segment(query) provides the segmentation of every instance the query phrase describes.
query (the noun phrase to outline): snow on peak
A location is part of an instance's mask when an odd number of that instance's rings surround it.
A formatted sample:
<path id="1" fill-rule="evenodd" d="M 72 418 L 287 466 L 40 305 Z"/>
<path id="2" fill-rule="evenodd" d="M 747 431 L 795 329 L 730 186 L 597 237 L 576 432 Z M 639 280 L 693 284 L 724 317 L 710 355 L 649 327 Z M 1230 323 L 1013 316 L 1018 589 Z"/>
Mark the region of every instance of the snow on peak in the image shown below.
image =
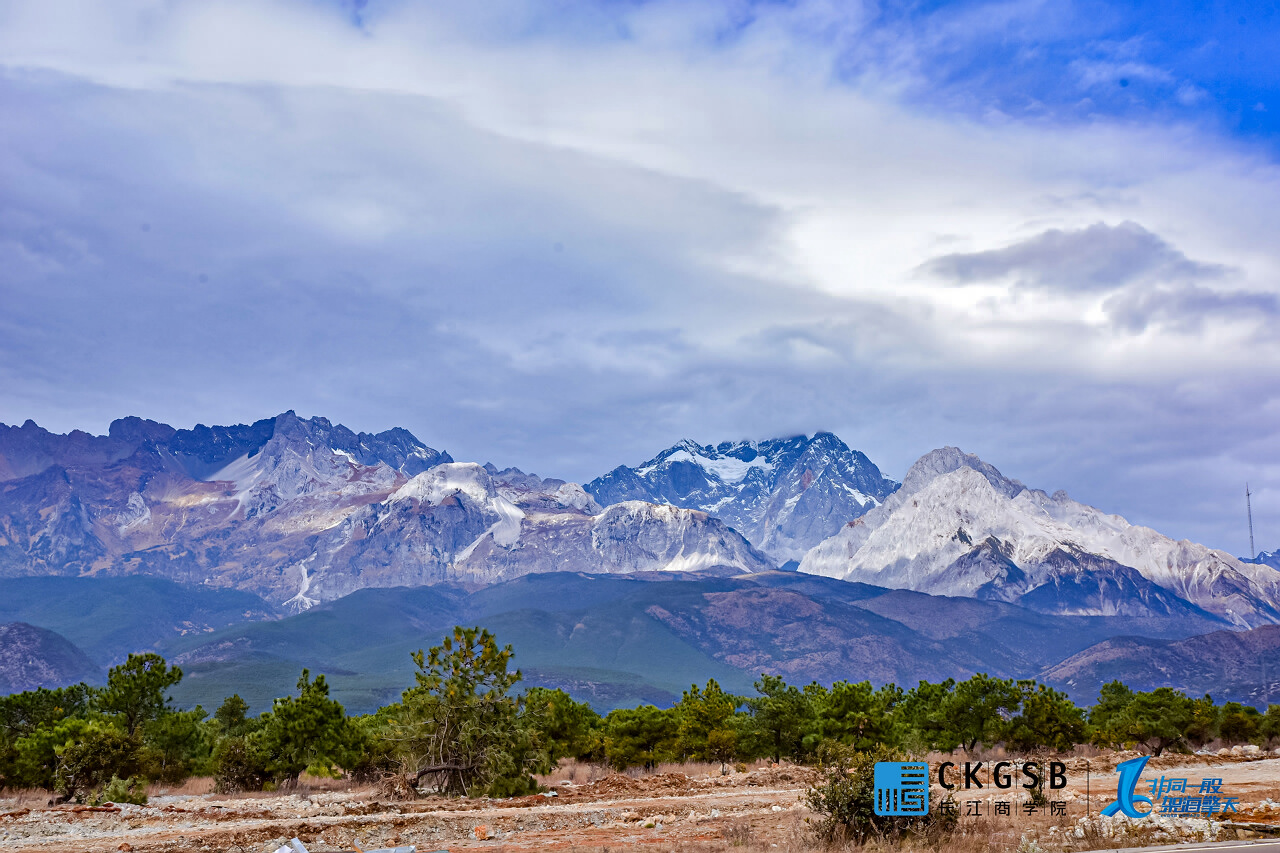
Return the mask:
<path id="1" fill-rule="evenodd" d="M 636 471 L 642 476 L 649 474 L 661 465 L 668 465 L 679 462 L 690 462 L 700 467 L 724 483 L 731 484 L 741 483 L 753 468 L 769 472 L 773 466 L 761 456 L 756 456 L 748 462 L 733 456 L 724 456 L 712 451 L 707 454 L 707 449 L 699 448 L 693 453 L 684 446 L 662 458 L 660 462 L 653 463 Z"/>
<path id="2" fill-rule="evenodd" d="M 978 472 L 998 491 L 1011 498 L 1026 488 L 1022 483 L 1005 477 L 993 466 L 975 455 L 966 453 L 958 448 L 949 446 L 928 452 L 914 463 L 904 478 L 900 494 L 904 497 L 917 491 L 939 476 L 964 468 Z"/>
<path id="3" fill-rule="evenodd" d="M 477 463 L 454 463 L 437 465 L 413 477 L 388 497 L 388 502 L 412 499 L 433 505 L 437 505 L 450 496 L 465 494 L 474 501 L 483 505 L 489 503 L 496 493 L 489 473 Z"/>
<path id="4" fill-rule="evenodd" d="M 1280 601 L 1280 583 L 1266 567 L 1244 564 L 1229 555 L 1189 542 L 1177 542 L 1148 528 L 1134 526 L 1121 517 L 1072 500 L 1062 491 L 1049 495 L 1004 477 L 995 467 L 955 448 L 944 448 L 923 456 L 905 477 L 903 488 L 888 498 L 884 504 L 810 550 L 801 562 L 800 571 L 887 586 L 948 595 L 977 596 L 993 577 L 965 569 L 985 544 L 996 543 L 1031 588 L 1049 582 L 1059 571 L 1060 554 L 1089 555 L 1132 570 L 1146 580 L 1207 611 L 1242 625 L 1274 621 Z"/>
<path id="5" fill-rule="evenodd" d="M 579 483 L 566 482 L 555 490 L 552 495 L 557 502 L 562 506 L 573 508 L 589 514 L 598 513 L 601 509 L 592 496 L 588 494 Z"/>

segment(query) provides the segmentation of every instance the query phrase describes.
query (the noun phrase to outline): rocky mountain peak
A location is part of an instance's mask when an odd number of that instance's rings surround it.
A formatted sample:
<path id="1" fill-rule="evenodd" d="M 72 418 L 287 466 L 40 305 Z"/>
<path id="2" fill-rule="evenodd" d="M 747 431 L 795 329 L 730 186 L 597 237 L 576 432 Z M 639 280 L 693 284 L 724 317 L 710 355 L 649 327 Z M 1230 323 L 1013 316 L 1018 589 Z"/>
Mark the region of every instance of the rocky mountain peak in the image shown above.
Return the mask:
<path id="1" fill-rule="evenodd" d="M 146 442 L 158 443 L 162 444 L 170 440 L 177 431 L 171 426 L 152 420 L 131 416 L 113 421 L 109 424 L 108 436 L 112 439 L 135 445 L 140 445 Z"/>
<path id="2" fill-rule="evenodd" d="M 1267 566 L 1280 571 L 1280 549 L 1269 552 L 1262 551 L 1252 558 L 1238 558 L 1244 563 L 1248 563 L 1256 565 Z"/>
<path id="3" fill-rule="evenodd" d="M 967 468 L 979 473 L 999 492 L 1011 498 L 1026 488 L 1022 483 L 1005 477 L 993 466 L 973 454 L 966 453 L 957 447 L 947 446 L 929 452 L 921 457 L 911 466 L 903 480 L 902 493 L 904 497 L 914 493 L 937 477 L 963 468 Z"/>
<path id="4" fill-rule="evenodd" d="M 951 446 L 927 453 L 910 468 L 902 489 L 854 524 L 813 548 L 800 563 L 800 571 L 887 586 L 945 595 L 992 598 L 1014 601 L 1044 612 L 1064 614 L 1163 616 L 1179 613 L 1208 613 L 1232 625 L 1249 626 L 1280 621 L 1280 574 L 1190 542 L 1178 542 L 1055 492 L 1053 497 L 1003 476 L 993 465 Z"/>
<path id="5" fill-rule="evenodd" d="M 721 442 L 715 445 L 700 445 L 686 438 L 636 468 L 621 466 L 584 486 L 603 505 L 635 500 L 701 510 L 724 520 L 777 562 L 798 559 L 811 547 L 846 523 L 873 508 L 897 488 L 865 455 L 853 450 L 831 432 L 819 432 L 811 438 L 804 435 L 758 441 Z"/>

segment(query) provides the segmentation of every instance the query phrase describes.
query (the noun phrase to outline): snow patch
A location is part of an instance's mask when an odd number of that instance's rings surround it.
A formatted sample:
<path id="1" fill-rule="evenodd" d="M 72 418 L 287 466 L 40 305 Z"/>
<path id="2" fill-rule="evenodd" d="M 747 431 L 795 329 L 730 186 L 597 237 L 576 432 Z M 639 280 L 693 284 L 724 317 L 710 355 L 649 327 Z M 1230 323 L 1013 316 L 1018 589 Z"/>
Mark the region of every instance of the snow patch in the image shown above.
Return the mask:
<path id="1" fill-rule="evenodd" d="M 713 475 L 722 482 L 732 484 L 740 484 L 754 467 L 768 472 L 774 467 L 762 457 L 758 456 L 749 462 L 729 456 L 715 458 L 681 449 L 669 455 L 660 463 L 636 470 L 638 475 L 646 476 L 660 466 L 678 462 L 690 462 L 697 465 Z"/>
<path id="2" fill-rule="evenodd" d="M 415 476 L 389 496 L 388 502 L 412 499 L 436 506 L 451 495 L 464 494 L 479 504 L 488 504 L 496 495 L 491 478 L 481 465 L 474 463 L 445 463 L 433 467 Z"/>

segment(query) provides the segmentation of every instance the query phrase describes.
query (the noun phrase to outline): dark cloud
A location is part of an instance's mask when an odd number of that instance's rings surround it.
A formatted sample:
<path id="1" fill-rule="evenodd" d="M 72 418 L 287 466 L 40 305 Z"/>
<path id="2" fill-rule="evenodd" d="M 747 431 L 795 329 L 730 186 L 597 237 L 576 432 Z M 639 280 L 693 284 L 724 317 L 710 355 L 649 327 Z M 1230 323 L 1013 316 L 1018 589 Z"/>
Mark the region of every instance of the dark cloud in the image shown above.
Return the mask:
<path id="1" fill-rule="evenodd" d="M 1217 291 L 1190 284 L 1164 287 L 1143 287 L 1124 290 L 1107 298 L 1103 308 L 1117 327 L 1131 333 L 1140 333 L 1155 324 L 1178 332 L 1199 332 L 1207 320 L 1251 320 L 1261 318 L 1271 322 L 1280 316 L 1280 299 L 1273 293 L 1239 290 Z"/>
<path id="2" fill-rule="evenodd" d="M 1036 236 L 1000 249 L 974 253 L 954 253 L 935 258 L 922 265 L 923 272 L 963 285 L 1012 279 L 1020 287 L 1064 291 L 1106 291 L 1145 281 L 1186 281 L 1220 277 L 1229 271 L 1225 266 L 1195 262 L 1160 237 L 1134 222 L 1126 221 L 1114 226 L 1100 223 L 1078 230 L 1050 229 Z"/>

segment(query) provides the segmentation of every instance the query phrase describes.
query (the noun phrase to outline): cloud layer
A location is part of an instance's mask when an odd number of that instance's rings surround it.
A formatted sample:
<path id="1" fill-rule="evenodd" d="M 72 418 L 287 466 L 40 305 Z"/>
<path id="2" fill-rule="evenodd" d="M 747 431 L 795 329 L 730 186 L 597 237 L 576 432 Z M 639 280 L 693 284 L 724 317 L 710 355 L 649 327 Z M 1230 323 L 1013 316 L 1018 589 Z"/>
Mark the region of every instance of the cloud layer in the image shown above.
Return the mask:
<path id="1" fill-rule="evenodd" d="M 1253 484 L 1261 543 L 1280 516 L 1280 369 L 1274 326 L 1280 264 L 1269 215 L 1280 200 L 1280 174 L 1265 149 L 1191 113 L 1101 106 L 1106 86 L 1195 86 L 1196 81 L 1129 46 L 1089 44 L 1092 67 L 1072 66 L 1074 94 L 1045 87 L 1043 109 L 1014 109 L 1004 81 L 972 70 L 974 46 L 1069 31 L 1081 21 L 1031 3 L 943 11 L 928 19 L 891 18 L 873 8 L 821 3 L 476 4 L 450 12 L 397 2 L 343 6 L 296 2 L 7 2 L 0 5 L 0 186 L 0 421 L 102 430 L 112 417 L 136 413 L 177 423 L 249 420 L 292 407 L 370 430 L 401 424 L 454 454 L 583 480 L 687 436 L 706 441 L 832 428 L 895 475 L 933 446 L 957 443 L 1023 480 L 1211 545 L 1243 552 L 1242 481 Z"/>

